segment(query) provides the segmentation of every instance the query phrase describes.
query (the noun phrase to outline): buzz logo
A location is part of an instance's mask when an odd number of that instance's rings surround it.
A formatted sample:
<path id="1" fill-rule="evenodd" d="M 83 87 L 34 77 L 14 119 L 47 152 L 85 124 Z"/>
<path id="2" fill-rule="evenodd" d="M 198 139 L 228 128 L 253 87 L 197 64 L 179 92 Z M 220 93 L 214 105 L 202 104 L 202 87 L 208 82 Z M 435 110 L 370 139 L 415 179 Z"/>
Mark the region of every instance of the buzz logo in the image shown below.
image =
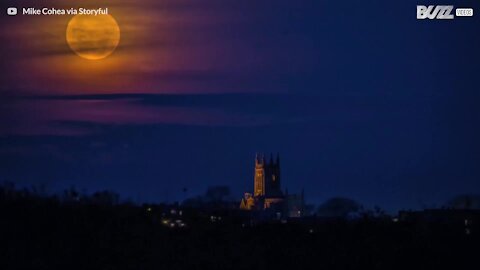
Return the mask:
<path id="1" fill-rule="evenodd" d="M 421 5 L 417 5 L 417 19 L 454 19 L 454 15 L 452 13 L 454 7 L 451 5 L 436 5 L 438 6 L 433 5 L 425 6 Z"/>

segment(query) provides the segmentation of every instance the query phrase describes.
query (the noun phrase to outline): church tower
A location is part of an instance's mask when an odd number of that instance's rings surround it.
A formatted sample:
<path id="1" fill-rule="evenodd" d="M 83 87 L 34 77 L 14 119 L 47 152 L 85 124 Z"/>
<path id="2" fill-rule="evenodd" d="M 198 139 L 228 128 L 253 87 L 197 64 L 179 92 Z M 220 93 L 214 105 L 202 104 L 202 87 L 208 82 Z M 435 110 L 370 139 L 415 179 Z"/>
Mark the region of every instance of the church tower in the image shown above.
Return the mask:
<path id="1" fill-rule="evenodd" d="M 254 190 L 253 197 L 259 197 L 278 198 L 283 196 L 283 192 L 281 191 L 280 172 L 280 163 L 279 156 L 274 160 L 272 155 L 270 158 L 270 162 L 267 162 L 263 154 L 256 154 L 255 165 Z"/>
<path id="2" fill-rule="evenodd" d="M 267 197 L 279 197 L 283 196 L 283 194 L 281 190 L 280 173 L 280 159 L 278 154 L 277 153 L 277 157 L 275 162 L 272 155 L 271 154 L 270 161 L 265 167 L 265 175 L 266 191 L 265 193 Z"/>
<path id="3" fill-rule="evenodd" d="M 257 154 L 255 160 L 255 167 L 254 188 L 254 195 L 255 197 L 260 196 L 265 196 L 265 160 L 263 156 L 264 155 L 261 155 Z"/>
<path id="4" fill-rule="evenodd" d="M 268 161 L 263 154 L 258 154 L 257 152 L 255 159 L 254 192 L 253 193 L 245 193 L 240 203 L 240 209 L 248 211 L 265 211 L 266 214 L 273 218 L 278 219 L 283 216 L 288 217 L 302 217 L 304 214 L 304 196 L 303 189 L 301 195 L 294 194 L 290 194 L 285 190 L 285 194 L 281 189 L 280 158 L 278 153 L 275 159 L 272 153 Z"/>

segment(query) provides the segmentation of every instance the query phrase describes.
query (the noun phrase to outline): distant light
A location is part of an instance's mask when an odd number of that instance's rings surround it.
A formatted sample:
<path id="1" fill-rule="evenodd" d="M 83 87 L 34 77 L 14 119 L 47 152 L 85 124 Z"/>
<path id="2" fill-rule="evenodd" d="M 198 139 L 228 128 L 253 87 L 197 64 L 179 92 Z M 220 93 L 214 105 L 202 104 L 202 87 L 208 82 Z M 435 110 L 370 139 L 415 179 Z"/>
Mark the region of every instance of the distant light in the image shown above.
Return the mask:
<path id="1" fill-rule="evenodd" d="M 311 228 L 309 231 L 310 234 L 313 234 L 314 232 L 313 228 L 312 230 Z"/>
<path id="2" fill-rule="evenodd" d="M 393 218 L 392 221 L 394 222 L 398 222 L 400 220 L 397 218 Z"/>
<path id="3" fill-rule="evenodd" d="M 170 227 L 173 227 L 171 228 L 175 227 L 175 223 L 170 223 Z"/>
<path id="4" fill-rule="evenodd" d="M 151 206 L 150 208 L 149 206 L 147 209 L 147 212 L 151 212 L 152 210 Z"/>

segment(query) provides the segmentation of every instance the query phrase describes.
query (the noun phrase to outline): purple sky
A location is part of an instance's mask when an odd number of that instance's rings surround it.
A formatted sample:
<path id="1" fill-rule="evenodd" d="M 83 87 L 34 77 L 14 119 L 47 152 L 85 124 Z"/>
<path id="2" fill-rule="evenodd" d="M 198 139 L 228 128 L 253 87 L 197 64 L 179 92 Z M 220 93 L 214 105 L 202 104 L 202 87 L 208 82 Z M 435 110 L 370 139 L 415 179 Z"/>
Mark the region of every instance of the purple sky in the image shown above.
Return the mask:
<path id="1" fill-rule="evenodd" d="M 294 192 L 304 189 L 310 202 L 319 203 L 333 196 L 351 197 L 369 206 L 377 204 L 389 209 L 412 208 L 437 205 L 460 193 L 479 193 L 480 121 L 478 64 L 480 59 L 479 17 L 440 21 L 416 21 L 415 0 L 401 3 L 303 0 L 297 1 L 169 0 L 163 1 L 141 0 L 137 1 L 82 1 L 82 7 L 108 7 L 121 28 L 121 43 L 112 55 L 100 62 L 81 59 L 70 50 L 65 40 L 65 30 L 69 16 L 41 17 L 0 15 L 1 68 L 0 83 L 0 179 L 27 185 L 45 184 L 52 190 L 73 186 L 91 191 L 107 187 L 135 200 L 157 201 L 182 199 L 181 189 L 188 186 L 190 195 L 201 194 L 209 185 L 230 185 L 236 197 L 252 189 L 254 152 L 281 152 L 284 185 Z M 464 1 L 455 5 L 479 9 L 477 1 Z M 39 6 L 38 1 L 16 1 L 16 6 Z M 71 7 L 63 1 L 50 1 L 50 6 Z"/>

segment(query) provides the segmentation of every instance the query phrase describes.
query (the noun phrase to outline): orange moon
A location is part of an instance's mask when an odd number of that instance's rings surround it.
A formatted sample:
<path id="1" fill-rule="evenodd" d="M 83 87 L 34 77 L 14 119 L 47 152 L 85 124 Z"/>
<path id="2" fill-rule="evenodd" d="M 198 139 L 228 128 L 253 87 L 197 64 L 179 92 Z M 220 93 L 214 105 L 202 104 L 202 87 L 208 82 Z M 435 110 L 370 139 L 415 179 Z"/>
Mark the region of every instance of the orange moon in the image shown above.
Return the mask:
<path id="1" fill-rule="evenodd" d="M 115 19 L 110 15 L 99 15 L 95 16 L 91 15 L 76 15 L 69 21 L 66 32 L 66 39 L 71 50 L 81 57 L 90 60 L 99 60 L 108 56 L 114 52 L 120 41 L 120 29 Z"/>

